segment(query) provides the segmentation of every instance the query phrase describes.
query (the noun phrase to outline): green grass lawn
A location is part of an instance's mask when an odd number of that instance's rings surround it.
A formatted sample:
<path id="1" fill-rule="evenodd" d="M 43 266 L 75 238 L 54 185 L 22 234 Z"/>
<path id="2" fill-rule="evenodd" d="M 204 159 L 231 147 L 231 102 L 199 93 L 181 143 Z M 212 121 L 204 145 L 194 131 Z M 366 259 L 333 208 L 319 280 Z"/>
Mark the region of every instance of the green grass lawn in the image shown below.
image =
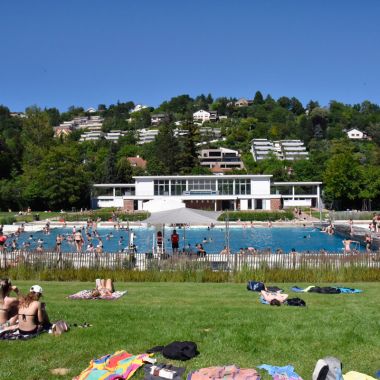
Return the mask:
<path id="1" fill-rule="evenodd" d="M 292 364 L 296 370 L 305 380 L 310 378 L 317 360 L 328 355 L 336 356 L 342 360 L 345 371 L 354 370 L 372 375 L 380 368 L 380 321 L 379 317 L 380 287 L 378 283 L 358 283 L 345 285 L 364 289 L 364 294 L 343 295 L 301 294 L 308 308 L 287 307 L 273 307 L 260 304 L 256 293 L 246 291 L 244 284 L 176 283 L 115 283 L 118 290 L 128 289 L 128 294 L 117 301 L 70 301 L 65 296 L 80 290 L 94 287 L 89 283 L 40 283 L 45 291 L 44 300 L 52 320 L 64 319 L 71 323 L 91 323 L 93 327 L 85 329 L 75 328 L 59 337 L 46 334 L 29 341 L 0 341 L 0 379 L 70 379 L 86 367 L 91 359 L 121 349 L 136 354 L 156 345 L 164 345 L 174 340 L 192 340 L 198 344 L 200 356 L 182 364 L 189 370 L 208 366 L 234 364 L 243 367 L 255 367 L 261 364 L 283 365 Z M 52 376 L 49 371 L 59 367 L 70 368 L 68 376 Z M 19 281 L 20 289 L 26 292 L 32 282 Z M 288 291 L 293 284 L 280 285 L 293 297 L 299 295 Z M 143 378 L 140 371 L 134 377 Z"/>

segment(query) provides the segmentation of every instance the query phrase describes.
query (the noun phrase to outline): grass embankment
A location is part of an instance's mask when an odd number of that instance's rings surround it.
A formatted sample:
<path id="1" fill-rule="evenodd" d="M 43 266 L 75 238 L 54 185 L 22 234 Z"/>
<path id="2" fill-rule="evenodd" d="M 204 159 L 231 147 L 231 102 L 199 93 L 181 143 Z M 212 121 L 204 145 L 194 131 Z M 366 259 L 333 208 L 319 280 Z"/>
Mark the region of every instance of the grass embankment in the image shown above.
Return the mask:
<path id="1" fill-rule="evenodd" d="M 344 295 L 301 294 L 308 308 L 274 307 L 259 304 L 257 293 L 247 291 L 244 284 L 153 283 L 116 283 L 117 290 L 127 288 L 129 293 L 118 301 L 74 301 L 64 298 L 69 294 L 85 288 L 91 288 L 93 283 L 70 283 L 41 283 L 45 291 L 44 300 L 52 320 L 64 319 L 71 323 L 89 322 L 94 326 L 86 329 L 74 328 L 68 333 L 58 337 L 46 334 L 29 341 L 0 342 L 1 357 L 0 366 L 0 376 L 1 380 L 16 379 L 57 379 L 48 371 L 58 367 L 70 368 L 69 374 L 58 378 L 70 379 L 87 367 L 90 359 L 121 349 L 134 353 L 140 353 L 153 346 L 169 343 L 174 340 L 193 340 L 199 345 L 200 356 L 181 364 L 188 370 L 214 365 L 236 364 L 242 367 L 254 367 L 264 363 L 276 365 L 292 364 L 304 379 L 310 378 L 317 360 L 327 355 L 336 356 L 343 361 L 344 371 L 355 370 L 373 375 L 380 367 L 380 324 L 378 316 L 378 307 L 380 300 L 379 285 L 366 283 L 346 284 L 364 289 L 364 294 Z M 19 282 L 21 289 L 26 291 L 33 282 Z M 288 292 L 292 284 L 280 285 Z M 135 377 L 143 378 L 140 371 Z M 300 294 L 290 293 L 294 297 Z"/>

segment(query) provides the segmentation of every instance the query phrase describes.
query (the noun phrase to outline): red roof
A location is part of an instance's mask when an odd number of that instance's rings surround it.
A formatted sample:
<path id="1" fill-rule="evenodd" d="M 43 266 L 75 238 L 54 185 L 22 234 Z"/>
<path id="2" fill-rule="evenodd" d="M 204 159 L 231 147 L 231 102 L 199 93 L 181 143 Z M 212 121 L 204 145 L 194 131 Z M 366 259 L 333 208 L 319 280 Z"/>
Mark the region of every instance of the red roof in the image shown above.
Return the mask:
<path id="1" fill-rule="evenodd" d="M 129 157 L 127 158 L 130 163 L 132 167 L 138 167 L 144 169 L 146 168 L 147 163 L 148 162 L 140 157 Z"/>

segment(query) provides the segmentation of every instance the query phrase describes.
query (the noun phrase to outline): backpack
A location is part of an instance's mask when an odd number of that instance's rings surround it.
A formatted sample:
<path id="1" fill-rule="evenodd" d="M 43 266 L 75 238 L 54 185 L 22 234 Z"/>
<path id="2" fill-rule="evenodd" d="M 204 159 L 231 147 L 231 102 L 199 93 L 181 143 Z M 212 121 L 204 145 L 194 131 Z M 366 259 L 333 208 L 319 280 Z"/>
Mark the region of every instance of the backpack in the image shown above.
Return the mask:
<path id="1" fill-rule="evenodd" d="M 163 348 L 162 352 L 164 357 L 169 359 L 180 360 L 184 361 L 192 358 L 199 354 L 196 343 L 189 341 L 179 342 L 181 341 L 174 341 Z"/>
<path id="2" fill-rule="evenodd" d="M 312 377 L 312 380 L 343 380 L 342 371 L 342 364 L 340 360 L 334 357 L 325 357 L 325 358 L 318 360 L 315 367 Z"/>
<path id="3" fill-rule="evenodd" d="M 265 290 L 265 286 L 263 282 L 259 282 L 250 280 L 247 284 L 247 290 L 252 291 L 260 292 L 261 290 Z"/>
<path id="4" fill-rule="evenodd" d="M 286 303 L 289 306 L 306 306 L 306 305 L 305 301 L 297 297 L 296 298 L 292 298 L 287 300 Z"/>

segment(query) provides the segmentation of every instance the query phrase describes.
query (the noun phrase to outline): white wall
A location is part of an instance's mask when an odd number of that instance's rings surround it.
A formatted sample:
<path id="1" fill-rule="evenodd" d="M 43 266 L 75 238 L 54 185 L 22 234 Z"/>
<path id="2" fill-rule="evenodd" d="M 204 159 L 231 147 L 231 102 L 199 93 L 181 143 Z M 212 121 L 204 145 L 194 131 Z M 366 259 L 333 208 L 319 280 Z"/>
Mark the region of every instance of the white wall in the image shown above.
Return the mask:
<path id="1" fill-rule="evenodd" d="M 135 190 L 136 188 L 136 193 L 135 191 L 136 196 L 153 196 L 154 194 L 154 180 L 152 179 L 140 179 L 136 180 L 136 185 Z"/>
<path id="2" fill-rule="evenodd" d="M 284 207 L 311 207 L 312 204 L 311 199 L 292 200 L 293 199 L 284 199 L 283 202 Z"/>
<path id="3" fill-rule="evenodd" d="M 155 212 L 171 210 L 185 207 L 185 203 L 183 203 L 180 199 L 171 197 L 160 197 L 162 198 L 157 198 L 143 203 L 143 209 L 150 212 Z"/>
<path id="4" fill-rule="evenodd" d="M 270 195 L 270 178 L 266 178 L 268 179 L 259 179 L 251 180 L 251 194 L 254 195 Z"/>
<path id="5" fill-rule="evenodd" d="M 246 199 L 241 199 L 240 202 L 240 210 L 248 210 L 248 200 Z"/>
<path id="6" fill-rule="evenodd" d="M 114 197 L 116 198 L 111 197 L 107 199 L 99 199 L 97 203 L 98 207 L 102 208 L 103 207 L 112 207 L 123 208 L 124 204 L 123 203 L 123 197 Z"/>

